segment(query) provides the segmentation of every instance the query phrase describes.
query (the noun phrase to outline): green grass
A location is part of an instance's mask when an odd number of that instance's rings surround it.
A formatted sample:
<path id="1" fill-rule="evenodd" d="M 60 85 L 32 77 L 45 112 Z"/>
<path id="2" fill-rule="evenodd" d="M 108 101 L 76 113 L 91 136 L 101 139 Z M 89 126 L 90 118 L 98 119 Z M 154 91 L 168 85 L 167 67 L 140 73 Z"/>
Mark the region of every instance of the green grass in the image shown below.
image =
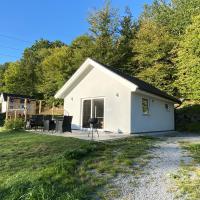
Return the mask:
<path id="1" fill-rule="evenodd" d="M 200 143 L 196 143 L 182 142 L 181 145 L 185 150 L 189 151 L 194 160 L 192 163 L 188 164 L 182 163 L 179 172 L 175 175 L 172 177 L 175 179 L 177 186 L 179 189 L 179 196 L 186 196 L 186 199 L 191 200 L 199 200 L 200 198 Z"/>
<path id="2" fill-rule="evenodd" d="M 85 141 L 73 138 L 69 138 L 37 134 L 25 132 L 9 132 L 0 130 L 0 199 L 5 200 L 53 200 L 57 199 L 62 200 L 69 200 L 90 199 L 98 193 L 98 189 L 106 185 L 109 179 L 113 177 L 118 173 L 129 173 L 137 170 L 132 167 L 141 157 L 146 155 L 148 149 L 152 147 L 155 139 L 146 137 L 129 138 L 107 142 L 99 142 Z"/>

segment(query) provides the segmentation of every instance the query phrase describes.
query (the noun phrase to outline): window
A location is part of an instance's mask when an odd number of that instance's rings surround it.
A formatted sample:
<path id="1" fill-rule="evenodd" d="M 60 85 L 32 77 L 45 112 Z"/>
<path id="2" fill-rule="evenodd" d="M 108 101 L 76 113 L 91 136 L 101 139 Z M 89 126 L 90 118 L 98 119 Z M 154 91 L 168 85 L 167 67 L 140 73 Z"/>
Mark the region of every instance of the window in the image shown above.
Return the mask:
<path id="1" fill-rule="evenodd" d="M 144 98 L 142 98 L 142 110 L 144 115 L 145 113 L 145 115 L 149 114 L 149 103 L 148 99 Z"/>
<path id="2" fill-rule="evenodd" d="M 170 111 L 169 105 L 167 104 L 165 104 L 165 107 L 166 111 Z"/>

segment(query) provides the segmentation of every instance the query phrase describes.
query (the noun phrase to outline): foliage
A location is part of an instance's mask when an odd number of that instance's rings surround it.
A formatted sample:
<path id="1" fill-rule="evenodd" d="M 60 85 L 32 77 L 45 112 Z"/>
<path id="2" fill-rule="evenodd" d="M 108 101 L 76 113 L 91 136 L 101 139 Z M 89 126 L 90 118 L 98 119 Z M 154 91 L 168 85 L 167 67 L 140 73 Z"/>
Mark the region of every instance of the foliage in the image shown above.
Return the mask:
<path id="1" fill-rule="evenodd" d="M 138 20 L 133 19 L 132 13 L 127 6 L 123 15 L 121 17 L 118 10 L 112 7 L 110 1 L 106 1 L 103 8 L 95 10 L 89 14 L 88 18 L 89 26 L 89 32 L 74 39 L 71 44 L 67 45 L 60 41 L 50 41 L 42 39 L 35 42 L 32 46 L 25 49 L 22 57 L 19 61 L 11 63 L 6 63 L 0 66 L 0 90 L 7 92 L 19 94 L 31 95 L 37 98 L 44 98 L 48 104 L 52 104 L 56 92 L 71 76 L 88 56 L 100 62 L 111 66 L 127 74 L 136 76 L 169 93 L 178 97 L 182 97 L 194 99 L 199 99 L 199 61 L 199 17 L 197 16 L 200 12 L 199 5 L 199 0 L 173 0 L 169 1 L 155 0 L 150 5 L 146 5 Z"/>
<path id="2" fill-rule="evenodd" d="M 25 88 L 27 88 L 27 86 L 25 82 L 24 81 L 25 77 L 21 76 L 22 72 L 23 73 L 22 69 L 20 65 L 20 62 L 17 62 L 13 63 L 9 63 L 7 68 L 4 74 L 4 84 L 5 82 L 4 90 L 9 93 L 13 93 L 22 94 L 25 92 L 27 92 Z M 31 88 L 27 89 L 30 90 L 30 89 Z"/>
<path id="3" fill-rule="evenodd" d="M 178 68 L 177 76 L 178 78 L 175 83 L 178 88 L 183 98 L 198 99 L 200 99 L 200 15 L 197 16 L 192 19 L 192 24 L 187 27 L 185 35 L 182 38 L 179 46 L 177 62 Z"/>
<path id="4" fill-rule="evenodd" d="M 111 7 L 109 2 L 106 2 L 105 6 L 100 10 L 98 10 L 94 12 L 89 14 L 88 20 L 90 27 L 89 29 L 91 33 L 91 35 L 95 41 L 95 47 L 94 49 L 95 53 L 94 58 L 100 62 L 105 63 L 103 64 L 111 65 L 115 63 L 116 53 L 116 46 L 115 48 L 116 41 L 118 37 L 118 22 L 119 24 L 118 18 L 118 14 L 116 10 Z"/>
<path id="5" fill-rule="evenodd" d="M 174 80 L 174 75 L 175 71 L 174 66 L 170 65 L 171 64 L 156 63 L 153 67 L 149 67 L 149 68 L 143 70 L 139 73 L 137 75 L 140 79 L 145 81 L 164 91 L 165 91 L 169 94 L 174 95 L 176 94 L 176 87 L 172 84 Z"/>
<path id="6" fill-rule="evenodd" d="M 43 93 L 45 98 L 49 101 L 50 101 L 53 96 L 54 96 L 56 92 L 65 82 L 74 72 L 75 70 L 73 63 L 72 56 L 72 50 L 68 47 L 64 46 L 60 48 L 55 48 L 51 50 L 51 54 L 44 59 L 41 64 L 42 68 L 43 78 L 39 87 L 39 92 Z"/>
<path id="7" fill-rule="evenodd" d="M 24 128 L 24 120 L 20 118 L 15 118 L 17 119 L 10 119 L 6 120 L 4 126 L 6 130 L 14 130 L 17 131 L 15 130 L 20 130 Z"/>
<path id="8" fill-rule="evenodd" d="M 94 57 L 95 52 L 95 43 L 91 36 L 85 35 L 83 35 L 78 37 L 73 41 L 72 42 L 70 46 L 73 52 L 73 56 L 72 57 L 74 65 L 76 69 L 84 62 L 86 58 L 91 57 L 91 58 Z"/>
<path id="9" fill-rule="evenodd" d="M 175 76 L 176 69 L 174 64 L 172 60 L 173 57 L 172 50 L 174 46 L 174 39 L 170 35 L 165 28 L 155 22 L 150 20 L 146 20 L 141 22 L 139 31 L 137 33 L 135 41 L 135 46 L 133 47 L 137 53 L 134 59 L 137 61 L 138 65 L 139 73 L 136 75 L 143 80 L 148 82 L 157 87 L 171 94 L 175 94 L 175 88 L 172 84 L 174 80 Z"/>
<path id="10" fill-rule="evenodd" d="M 132 47 L 134 44 L 133 40 L 135 39 L 138 27 L 137 22 L 133 21 L 133 17 L 130 9 L 127 7 L 125 11 L 125 15 L 120 21 L 120 26 L 119 31 L 120 35 L 119 37 L 116 45 L 117 49 L 117 56 L 114 64 L 118 69 L 127 74 L 134 75 L 136 74 L 137 69 L 137 65 L 133 60 L 135 53 Z"/>
<path id="11" fill-rule="evenodd" d="M 179 77 L 179 69 L 176 68 L 177 62 L 175 62 L 179 50 L 177 47 L 182 36 L 185 32 L 186 27 L 191 24 L 191 17 L 196 15 L 200 12 L 199 5 L 199 0 L 176 0 L 168 1 L 156 0 L 150 5 L 146 5 L 143 13 L 140 18 L 140 26 L 137 35 L 134 50 L 136 47 L 137 53 L 135 58 L 138 62 L 140 71 L 138 76 L 143 78 L 151 83 L 155 86 L 159 86 L 159 88 L 164 90 L 169 93 L 180 97 L 179 85 L 173 84 L 175 80 Z M 162 66 L 161 74 L 158 72 L 160 71 L 156 70 Z M 187 60 L 183 62 L 187 65 Z M 158 77 L 155 81 L 154 77 Z M 148 72 L 150 74 L 148 77 Z"/>
<path id="12" fill-rule="evenodd" d="M 145 7 L 144 11 L 141 16 L 142 19 L 153 19 L 155 22 L 160 24 L 166 28 L 170 33 L 172 35 L 177 38 L 183 34 L 184 34 L 186 28 L 190 23 L 191 25 L 191 17 L 199 14 L 200 10 L 199 5 L 199 0 L 172 0 L 168 1 L 158 0 L 154 0 L 152 4 L 150 5 L 145 5 Z"/>
<path id="13" fill-rule="evenodd" d="M 200 115 L 200 104 L 188 104 L 188 101 L 187 104 L 186 104 L 180 108 L 176 109 L 176 127 L 178 131 L 186 131 L 191 132 L 200 133 L 200 121 L 199 123 Z"/>
<path id="14" fill-rule="evenodd" d="M 5 131 L 7 132 L 0 132 L 0 144 L 1 148 L 0 155 L 1 160 L 0 183 L 0 199 L 8 200 L 11 199 L 32 199 L 30 200 L 37 199 L 45 200 L 56 199 L 70 200 L 83 199 L 93 199 L 94 194 L 97 194 L 98 188 L 106 184 L 108 180 L 114 176 L 116 172 L 123 171 L 132 170 L 132 173 L 136 173 L 137 171 L 132 164 L 138 161 L 140 157 L 147 154 L 148 149 L 152 147 L 154 140 L 150 138 L 141 137 L 131 138 L 101 143 L 81 140 L 78 139 L 36 134 L 25 132 L 15 132 L 15 134 Z"/>
<path id="15" fill-rule="evenodd" d="M 190 122 L 186 123 L 177 124 L 177 130 L 180 131 L 184 131 L 182 132 L 188 131 L 186 132 L 200 133 L 200 122 L 191 122 L 189 123 Z"/>
<path id="16" fill-rule="evenodd" d="M 4 77 L 5 71 L 6 71 L 9 64 L 10 63 L 3 63 L 5 64 L 0 64 L 0 91 L 3 92 L 5 83 L 4 82 Z"/>

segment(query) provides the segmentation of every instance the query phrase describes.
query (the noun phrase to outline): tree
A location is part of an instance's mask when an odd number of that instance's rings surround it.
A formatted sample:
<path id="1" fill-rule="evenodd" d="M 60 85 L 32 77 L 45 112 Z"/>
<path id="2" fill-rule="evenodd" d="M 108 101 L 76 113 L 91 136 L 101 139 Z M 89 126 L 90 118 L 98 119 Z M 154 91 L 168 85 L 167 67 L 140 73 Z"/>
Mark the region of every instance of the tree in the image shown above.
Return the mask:
<path id="1" fill-rule="evenodd" d="M 120 34 L 117 46 L 117 54 L 115 66 L 119 69 L 125 73 L 130 74 L 135 74 L 137 67 L 136 63 L 134 62 L 133 61 L 133 57 L 135 56 L 133 48 L 133 41 L 135 38 L 137 30 L 137 23 L 133 21 L 132 13 L 131 12 L 129 8 L 127 7 L 125 11 L 125 15 L 120 21 L 120 28 L 119 32 Z"/>
<path id="2" fill-rule="evenodd" d="M 56 48 L 52 49 L 51 55 L 47 56 L 43 61 L 42 63 L 43 73 L 43 80 L 39 88 L 39 92 L 43 93 L 44 94 L 44 98 L 46 99 L 48 103 L 51 103 L 56 92 L 70 77 L 75 71 L 76 69 L 74 63 L 72 63 L 73 53 L 71 49 L 68 47 L 64 46 L 60 48 Z"/>
<path id="3" fill-rule="evenodd" d="M 90 23 L 90 27 L 89 29 L 91 33 L 91 37 L 95 40 L 94 58 L 101 62 L 105 64 L 111 65 L 115 63 L 116 53 L 116 43 L 118 36 L 118 31 L 119 25 L 118 14 L 116 10 L 112 8 L 111 7 L 109 2 L 107 2 L 103 9 L 95 11 L 96 12 L 91 13 L 88 19 L 89 25 Z"/>
<path id="4" fill-rule="evenodd" d="M 173 39 L 165 28 L 155 22 L 150 20 L 146 20 L 141 22 L 139 32 L 138 30 L 134 44 L 136 45 L 132 48 L 134 48 L 137 54 L 135 58 L 139 65 L 140 69 L 141 70 L 146 68 L 151 67 L 156 63 L 172 63 L 171 59 L 172 55 L 171 50 L 173 49 L 174 45 L 174 41 Z"/>
<path id="5" fill-rule="evenodd" d="M 178 65 L 177 76 L 178 78 L 175 84 L 179 89 L 181 96 L 185 98 L 198 99 L 200 99 L 200 15 L 192 18 L 192 24 L 187 27 L 185 35 L 183 36 L 179 46 L 178 50 L 177 67 Z"/>
<path id="6" fill-rule="evenodd" d="M 4 80 L 5 84 L 4 88 L 5 92 L 17 94 L 21 94 L 28 95 L 30 94 L 31 87 L 27 82 L 27 78 L 25 74 L 22 72 L 24 72 L 22 67 L 20 63 L 21 62 L 12 62 L 14 63 L 9 63 L 4 75 Z"/>
<path id="7" fill-rule="evenodd" d="M 160 0 L 154 0 L 152 4 L 148 6 L 149 5 L 146 5 L 143 13 L 141 16 L 142 19 L 150 19 L 160 24 L 165 27 L 166 27 L 170 34 L 171 34 L 175 37 L 178 37 L 184 34 L 186 28 L 191 22 L 191 17 L 199 14 L 200 10 L 199 5 L 199 0 L 172 0 L 168 1 Z"/>
<path id="8" fill-rule="evenodd" d="M 86 35 L 83 35 L 78 37 L 71 43 L 70 48 L 72 49 L 73 53 L 73 57 L 72 57 L 74 61 L 72 62 L 76 63 L 77 68 L 84 62 L 86 58 L 91 57 L 91 58 L 94 57 L 94 53 L 95 45 L 94 41 L 90 36 Z"/>
<path id="9" fill-rule="evenodd" d="M 10 63 L 3 63 L 5 64 L 1 64 L 0 67 L 0 91 L 3 92 L 4 90 L 5 83 L 4 80 L 4 75 L 7 68 L 9 64 Z"/>
<path id="10" fill-rule="evenodd" d="M 138 31 L 135 42 L 134 41 L 135 46 L 133 47 L 136 51 L 135 59 L 139 66 L 139 72 L 137 76 L 157 87 L 173 95 L 176 89 L 172 86 L 175 76 L 174 75 L 176 68 L 173 62 L 173 55 L 172 50 L 174 46 L 174 40 L 165 28 L 153 21 L 149 20 L 145 20 L 141 22 L 139 31 Z"/>

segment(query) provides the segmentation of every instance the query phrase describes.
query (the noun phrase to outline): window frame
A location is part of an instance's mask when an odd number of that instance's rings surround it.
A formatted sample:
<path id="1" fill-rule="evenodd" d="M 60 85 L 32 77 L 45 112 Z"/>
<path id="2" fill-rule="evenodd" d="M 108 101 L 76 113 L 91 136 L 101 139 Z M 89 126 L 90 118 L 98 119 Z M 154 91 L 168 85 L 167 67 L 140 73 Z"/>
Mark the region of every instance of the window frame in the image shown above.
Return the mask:
<path id="1" fill-rule="evenodd" d="M 142 97 L 141 105 L 142 107 L 142 114 L 145 115 L 149 115 L 150 113 L 150 107 L 149 98 L 145 97 Z M 143 102 L 146 101 L 147 102 L 146 107 L 147 105 L 147 110 L 148 111 L 144 112 L 144 107 L 142 106 L 144 106 Z"/>
<path id="2" fill-rule="evenodd" d="M 166 111 L 170 112 L 170 107 L 168 103 L 165 103 L 164 106 Z"/>

